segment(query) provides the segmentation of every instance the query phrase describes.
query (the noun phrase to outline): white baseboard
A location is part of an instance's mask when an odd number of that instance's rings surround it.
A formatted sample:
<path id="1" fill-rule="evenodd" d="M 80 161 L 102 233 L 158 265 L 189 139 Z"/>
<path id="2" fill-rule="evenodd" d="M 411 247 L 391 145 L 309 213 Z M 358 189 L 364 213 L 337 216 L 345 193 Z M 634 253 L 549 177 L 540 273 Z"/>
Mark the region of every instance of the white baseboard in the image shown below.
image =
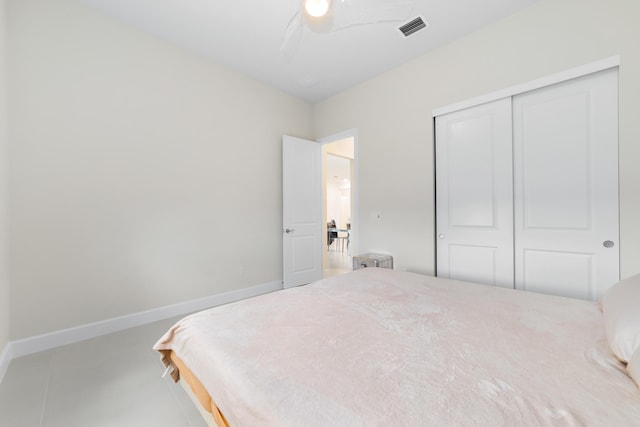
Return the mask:
<path id="1" fill-rule="evenodd" d="M 128 315 L 57 331 L 14 341 L 8 343 L 0 358 L 0 374 L 4 373 L 2 369 L 5 357 L 7 366 L 11 359 L 88 339 L 176 316 L 183 315 L 212 307 L 255 296 L 272 292 L 283 288 L 281 280 L 242 289 L 214 295 Z"/>
<path id="2" fill-rule="evenodd" d="M 1 383 L 7 370 L 7 369 L 12 358 L 12 346 L 11 342 L 8 342 L 0 354 L 0 383 Z"/>

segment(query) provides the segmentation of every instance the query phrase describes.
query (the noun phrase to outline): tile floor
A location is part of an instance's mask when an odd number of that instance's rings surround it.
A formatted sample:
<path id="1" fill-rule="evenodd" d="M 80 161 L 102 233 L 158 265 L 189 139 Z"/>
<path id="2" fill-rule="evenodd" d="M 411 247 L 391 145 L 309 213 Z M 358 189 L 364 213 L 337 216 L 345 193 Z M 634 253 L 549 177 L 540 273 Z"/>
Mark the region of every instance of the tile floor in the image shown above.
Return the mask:
<path id="1" fill-rule="evenodd" d="M 172 318 L 12 360 L 0 386 L 0 427 L 206 427 L 195 406 L 180 386 L 161 376 L 164 369 L 156 352 L 150 348 L 178 318 Z M 351 270 L 351 257 L 345 253 L 329 251 L 327 255 L 327 263 L 323 271 L 323 277 L 331 277 Z"/>
<path id="2" fill-rule="evenodd" d="M 336 252 L 331 250 L 325 252 L 325 255 L 323 269 L 323 278 L 325 278 L 343 274 L 352 270 L 352 257 L 346 253 L 342 252 Z"/>
<path id="3" fill-rule="evenodd" d="M 161 378 L 163 367 L 156 352 L 150 348 L 178 318 L 173 318 L 134 328 L 12 360 L 0 386 L 0 427 L 137 427 L 202 427 L 206 426 L 196 408 L 179 385 L 175 384 L 168 378 Z"/>

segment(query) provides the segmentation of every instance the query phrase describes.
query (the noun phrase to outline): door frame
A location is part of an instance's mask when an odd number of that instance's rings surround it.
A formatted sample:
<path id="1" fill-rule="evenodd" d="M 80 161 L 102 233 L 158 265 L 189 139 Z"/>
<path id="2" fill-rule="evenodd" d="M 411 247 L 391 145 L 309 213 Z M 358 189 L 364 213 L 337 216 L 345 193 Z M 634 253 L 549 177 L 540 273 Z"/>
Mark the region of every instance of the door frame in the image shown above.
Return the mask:
<path id="1" fill-rule="evenodd" d="M 330 144 L 348 138 L 353 138 L 354 150 L 354 154 L 351 187 L 351 214 L 352 220 L 351 225 L 350 248 L 352 254 L 357 254 L 359 230 L 359 213 L 358 208 L 359 204 L 358 191 L 358 134 L 357 129 L 353 128 L 318 139 L 317 142 L 322 145 Z M 324 223 L 326 223 L 326 213 L 323 205 L 323 212 L 322 214 Z M 326 233 L 323 233 L 323 242 L 326 247 Z M 324 175 L 324 166 L 322 169 Z"/>

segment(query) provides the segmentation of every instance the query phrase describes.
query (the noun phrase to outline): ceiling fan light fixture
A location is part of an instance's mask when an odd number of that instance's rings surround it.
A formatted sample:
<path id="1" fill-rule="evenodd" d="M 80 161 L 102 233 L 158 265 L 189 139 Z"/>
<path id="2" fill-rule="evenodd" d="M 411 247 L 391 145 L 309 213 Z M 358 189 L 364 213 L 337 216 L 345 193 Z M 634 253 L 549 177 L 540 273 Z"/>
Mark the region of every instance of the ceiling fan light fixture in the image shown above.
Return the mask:
<path id="1" fill-rule="evenodd" d="M 305 0 L 304 6 L 306 11 L 310 16 L 315 17 L 321 17 L 325 15 L 328 11 L 330 4 L 330 0 Z"/>

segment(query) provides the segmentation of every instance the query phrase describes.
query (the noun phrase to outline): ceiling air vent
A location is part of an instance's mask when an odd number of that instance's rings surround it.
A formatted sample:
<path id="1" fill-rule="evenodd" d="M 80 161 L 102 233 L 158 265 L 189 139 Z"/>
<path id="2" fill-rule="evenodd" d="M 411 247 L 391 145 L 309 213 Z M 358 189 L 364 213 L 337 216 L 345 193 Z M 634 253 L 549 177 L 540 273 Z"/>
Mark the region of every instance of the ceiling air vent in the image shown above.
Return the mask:
<path id="1" fill-rule="evenodd" d="M 407 37 L 422 29 L 427 27 L 428 23 L 420 16 L 415 18 L 404 24 L 398 28 L 403 35 Z"/>

